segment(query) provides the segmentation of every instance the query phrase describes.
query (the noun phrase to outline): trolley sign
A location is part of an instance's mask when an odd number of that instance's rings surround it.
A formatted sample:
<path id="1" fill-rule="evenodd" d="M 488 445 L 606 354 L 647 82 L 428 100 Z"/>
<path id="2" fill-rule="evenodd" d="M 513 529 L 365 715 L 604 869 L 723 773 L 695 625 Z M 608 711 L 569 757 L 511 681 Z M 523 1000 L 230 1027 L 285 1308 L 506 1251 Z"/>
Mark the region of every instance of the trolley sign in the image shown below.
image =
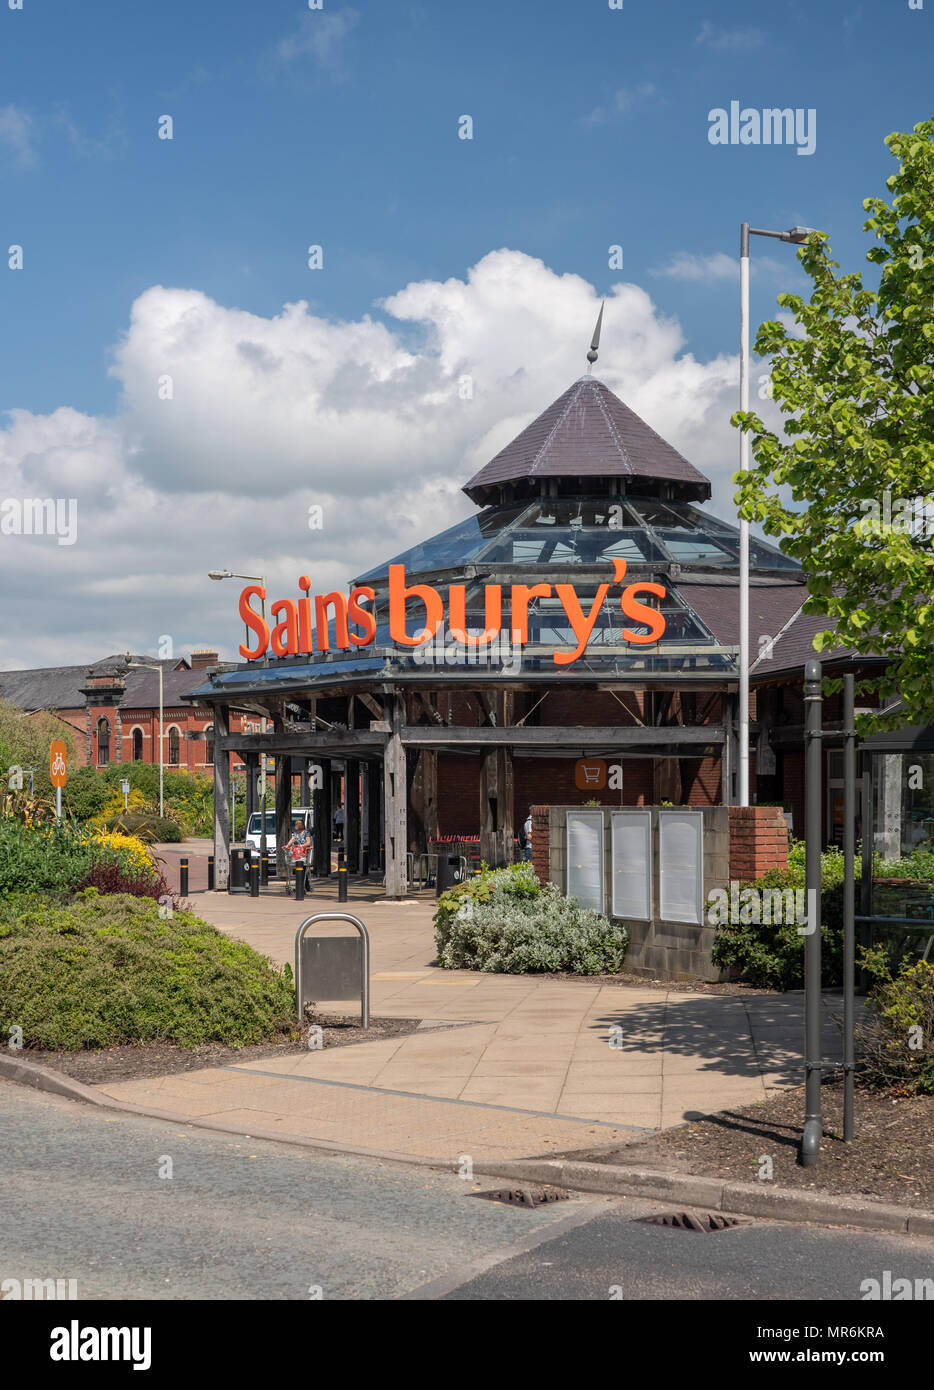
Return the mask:
<path id="1" fill-rule="evenodd" d="M 64 741 L 56 740 L 51 742 L 49 754 L 49 769 L 52 786 L 60 789 L 65 786 L 67 777 L 67 749 Z"/>

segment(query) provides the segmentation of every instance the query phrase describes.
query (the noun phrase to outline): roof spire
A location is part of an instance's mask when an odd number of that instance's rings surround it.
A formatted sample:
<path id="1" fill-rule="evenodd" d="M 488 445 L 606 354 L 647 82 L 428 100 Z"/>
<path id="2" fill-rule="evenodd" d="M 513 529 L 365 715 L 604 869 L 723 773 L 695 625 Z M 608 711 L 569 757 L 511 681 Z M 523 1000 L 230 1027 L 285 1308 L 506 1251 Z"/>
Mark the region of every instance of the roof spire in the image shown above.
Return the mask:
<path id="1" fill-rule="evenodd" d="M 602 301 L 596 324 L 590 349 L 587 354 L 588 368 L 588 377 L 591 373 L 593 364 L 597 359 L 601 332 L 603 312 L 605 301 Z"/>

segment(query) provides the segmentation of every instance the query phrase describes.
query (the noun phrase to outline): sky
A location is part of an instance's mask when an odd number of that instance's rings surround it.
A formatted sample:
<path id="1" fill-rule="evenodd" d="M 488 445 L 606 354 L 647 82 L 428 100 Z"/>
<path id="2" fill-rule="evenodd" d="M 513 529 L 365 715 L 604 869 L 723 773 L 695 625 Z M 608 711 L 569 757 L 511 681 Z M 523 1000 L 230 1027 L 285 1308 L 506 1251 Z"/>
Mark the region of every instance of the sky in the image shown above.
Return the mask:
<path id="1" fill-rule="evenodd" d="M 332 588 L 472 512 L 460 485 L 582 374 L 599 302 L 607 300 L 597 375 L 713 480 L 715 512 L 729 520 L 739 440 L 728 419 L 738 403 L 738 226 L 822 228 L 845 269 L 865 268 L 864 197 L 881 194 L 894 165 L 883 138 L 933 115 L 934 0 L 772 0 L 472 0 L 468 3 L 308 0 L 0 0 L 0 499 L 58 499 L 60 534 L 16 535 L 14 508 L 0 542 L 0 668 L 79 663 L 121 651 L 185 654 L 200 644 L 233 659 L 240 636 L 236 583 L 209 581 L 209 568 L 268 575 L 270 596 L 295 595 L 298 574 L 310 574 L 313 593 Z M 777 315 L 776 295 L 808 290 L 791 245 L 753 239 L 752 326 Z M 795 143 L 711 143 L 711 111 L 739 108 L 801 111 Z"/>

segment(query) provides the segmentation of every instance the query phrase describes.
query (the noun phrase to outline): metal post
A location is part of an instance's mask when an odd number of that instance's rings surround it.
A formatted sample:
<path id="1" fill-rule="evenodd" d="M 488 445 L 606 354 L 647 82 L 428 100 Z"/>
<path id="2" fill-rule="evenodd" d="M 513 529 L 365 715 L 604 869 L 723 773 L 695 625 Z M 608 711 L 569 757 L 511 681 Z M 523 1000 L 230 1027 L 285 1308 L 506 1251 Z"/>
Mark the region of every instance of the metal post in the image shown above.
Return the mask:
<path id="1" fill-rule="evenodd" d="M 749 675 L 750 655 L 749 638 L 749 522 L 740 517 L 739 526 L 739 678 L 737 804 L 744 807 L 749 805 Z M 749 410 L 749 311 L 750 225 L 744 221 L 741 226 L 740 276 L 740 410 L 744 412 Z M 750 443 L 748 433 L 743 429 L 740 433 L 740 472 L 748 471 Z"/>
<path id="2" fill-rule="evenodd" d="M 802 1166 L 817 1166 L 822 1132 L 821 1099 L 821 911 L 822 743 L 821 734 L 822 712 L 822 679 L 820 661 L 813 660 L 806 662 L 804 684 L 806 760 L 806 881 L 807 925 L 805 931 L 805 1060 L 806 1112 L 800 1155 Z"/>
<path id="3" fill-rule="evenodd" d="M 260 857 L 260 881 L 263 887 L 268 886 L 269 870 L 269 857 L 268 852 L 263 851 Z"/>
<path id="4" fill-rule="evenodd" d="M 187 897 L 189 890 L 189 861 L 187 857 L 180 858 L 180 896 Z"/>
<path id="5" fill-rule="evenodd" d="M 348 876 L 348 871 L 346 865 L 342 863 L 338 865 L 338 902 L 347 902 L 347 894 L 348 888 L 347 884 Z"/>
<path id="6" fill-rule="evenodd" d="M 843 679 L 844 764 L 844 959 L 843 966 L 844 1100 L 843 1139 L 848 1143 L 854 1138 L 854 1079 L 855 1057 L 854 1035 L 855 981 L 855 832 L 856 786 L 855 676 L 847 673 Z"/>
<path id="7" fill-rule="evenodd" d="M 208 891 L 213 891 L 215 887 L 215 864 L 214 855 L 209 855 L 208 860 L 207 872 L 208 874 Z"/>
<path id="8" fill-rule="evenodd" d="M 302 942 L 307 928 L 320 921 L 341 921 L 351 923 L 357 930 L 362 940 L 361 963 L 361 1023 L 364 1028 L 370 1027 L 369 997 L 370 953 L 369 935 L 365 926 L 356 916 L 348 914 L 335 914 L 326 912 L 316 914 L 304 920 L 297 931 L 295 942 L 295 966 L 294 973 L 296 992 L 296 1005 L 297 1017 L 301 1023 L 304 1019 L 304 986 L 302 952 Z"/>
<path id="9" fill-rule="evenodd" d="M 62 790 L 60 786 L 56 786 L 56 820 L 60 823 L 62 816 Z"/>
<path id="10" fill-rule="evenodd" d="M 249 865 L 249 884 L 250 896 L 259 897 L 260 881 L 260 871 L 259 864 L 256 860 L 251 858 Z"/>
<path id="11" fill-rule="evenodd" d="M 305 897 L 305 876 L 306 870 L 304 864 L 299 864 L 294 867 L 294 877 L 296 901 L 303 901 Z"/>

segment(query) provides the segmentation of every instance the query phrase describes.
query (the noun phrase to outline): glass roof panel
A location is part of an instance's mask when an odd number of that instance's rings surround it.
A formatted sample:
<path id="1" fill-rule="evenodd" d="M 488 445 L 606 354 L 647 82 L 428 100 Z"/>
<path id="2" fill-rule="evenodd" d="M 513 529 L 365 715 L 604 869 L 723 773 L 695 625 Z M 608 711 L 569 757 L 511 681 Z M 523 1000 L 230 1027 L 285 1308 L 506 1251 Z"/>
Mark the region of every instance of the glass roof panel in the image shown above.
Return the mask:
<path id="1" fill-rule="evenodd" d="M 389 564 L 404 564 L 408 574 L 452 567 L 474 560 L 489 542 L 496 539 L 502 530 L 522 515 L 528 508 L 528 503 L 505 506 L 489 507 L 432 538 L 378 565 L 356 579 L 354 583 L 366 583 L 386 576 Z"/>

